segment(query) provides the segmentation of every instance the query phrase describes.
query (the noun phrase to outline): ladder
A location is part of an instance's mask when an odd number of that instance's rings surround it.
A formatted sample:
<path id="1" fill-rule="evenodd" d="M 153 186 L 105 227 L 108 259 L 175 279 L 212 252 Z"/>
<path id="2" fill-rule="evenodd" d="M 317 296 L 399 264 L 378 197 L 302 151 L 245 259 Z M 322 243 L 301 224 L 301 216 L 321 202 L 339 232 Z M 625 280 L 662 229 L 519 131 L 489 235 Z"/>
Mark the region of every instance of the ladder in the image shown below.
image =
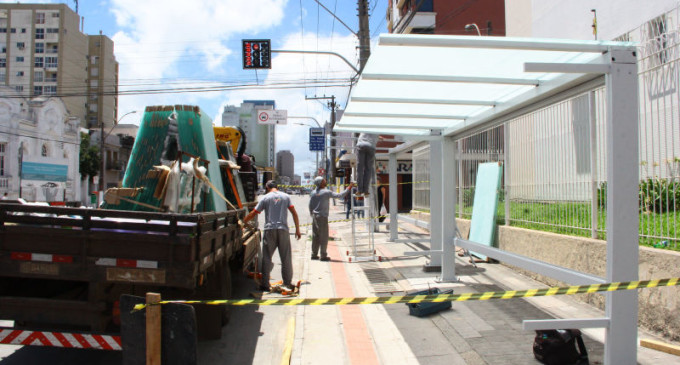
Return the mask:
<path id="1" fill-rule="evenodd" d="M 357 196 L 353 191 L 350 191 L 350 206 L 352 233 L 352 242 L 351 251 L 347 251 L 349 262 L 370 261 L 381 261 L 381 257 L 376 255 L 374 239 L 374 233 L 376 226 L 376 218 L 371 214 L 375 211 L 374 207 L 376 189 L 372 187 L 371 192 L 372 196 L 365 196 L 361 195 Z M 355 206 L 356 197 L 363 197 L 364 206 Z M 362 217 L 357 217 L 357 212 L 363 212 Z"/>

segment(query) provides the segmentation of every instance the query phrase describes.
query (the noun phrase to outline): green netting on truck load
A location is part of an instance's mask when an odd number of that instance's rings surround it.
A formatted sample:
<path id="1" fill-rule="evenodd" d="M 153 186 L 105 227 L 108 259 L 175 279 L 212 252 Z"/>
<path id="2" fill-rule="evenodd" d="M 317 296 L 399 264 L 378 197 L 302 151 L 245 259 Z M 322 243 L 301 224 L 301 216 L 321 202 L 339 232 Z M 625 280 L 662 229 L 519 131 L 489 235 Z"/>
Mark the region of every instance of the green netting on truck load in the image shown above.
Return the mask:
<path id="1" fill-rule="evenodd" d="M 197 107 L 189 106 L 176 106 L 172 107 L 148 107 L 144 114 L 131 154 L 122 184 L 122 188 L 143 188 L 137 195 L 128 199 L 161 208 L 162 201 L 154 196 L 158 183 L 158 177 L 149 173 L 154 167 L 163 164 L 168 165 L 177 158 L 177 150 L 182 151 L 209 161 L 206 174 L 212 183 L 220 189 L 224 189 L 219 170 L 212 123 L 211 119 L 202 113 Z M 196 194 L 195 198 L 198 202 L 197 211 L 226 211 L 226 203 L 210 189 L 209 194 Z M 111 209 L 146 211 L 153 211 L 153 209 L 137 204 L 121 200 L 120 204 L 106 204 L 104 208 Z M 189 206 L 178 213 L 187 213 L 191 210 Z M 189 158 L 185 157 L 182 162 L 188 162 Z M 201 201 L 205 195 L 206 201 Z"/>

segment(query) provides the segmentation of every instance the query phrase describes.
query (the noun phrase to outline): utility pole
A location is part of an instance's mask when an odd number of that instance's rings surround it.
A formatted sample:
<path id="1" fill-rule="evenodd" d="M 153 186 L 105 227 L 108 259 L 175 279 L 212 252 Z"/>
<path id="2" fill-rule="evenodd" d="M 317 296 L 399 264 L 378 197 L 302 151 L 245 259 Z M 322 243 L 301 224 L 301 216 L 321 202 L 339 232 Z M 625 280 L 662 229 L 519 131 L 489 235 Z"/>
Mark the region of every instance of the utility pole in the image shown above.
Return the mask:
<path id="1" fill-rule="evenodd" d="M 335 178 L 335 168 L 334 164 L 335 158 L 336 153 L 334 148 L 335 144 L 334 135 L 333 129 L 336 121 L 336 107 L 335 96 L 325 96 L 319 97 L 313 96 L 315 97 L 305 97 L 305 100 L 325 100 L 330 99 L 331 101 L 327 104 L 331 110 L 331 134 L 331 140 L 330 142 L 331 148 L 330 166 L 325 166 L 326 153 L 324 153 L 324 161 L 322 162 L 326 171 L 326 178 L 331 185 Z"/>
<path id="2" fill-rule="evenodd" d="M 362 72 L 367 61 L 370 55 L 370 34 L 369 25 L 368 4 L 368 0 L 358 0 L 358 5 L 359 27 L 358 36 L 360 44 L 360 71 Z"/>

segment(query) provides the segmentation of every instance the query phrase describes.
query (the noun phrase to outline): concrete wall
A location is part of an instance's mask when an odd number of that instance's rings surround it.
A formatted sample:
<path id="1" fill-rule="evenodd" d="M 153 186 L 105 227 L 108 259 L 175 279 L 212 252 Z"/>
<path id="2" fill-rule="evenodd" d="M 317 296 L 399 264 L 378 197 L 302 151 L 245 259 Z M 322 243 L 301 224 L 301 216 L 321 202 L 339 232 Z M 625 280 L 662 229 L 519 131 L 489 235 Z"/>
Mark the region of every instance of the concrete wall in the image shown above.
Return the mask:
<path id="1" fill-rule="evenodd" d="M 606 268 L 606 241 L 557 234 L 504 226 L 498 226 L 497 239 L 499 249 L 530 257 L 556 265 L 604 277 Z M 680 287 L 670 287 L 643 289 L 638 291 L 639 315 L 638 324 L 675 341 L 680 340 Z M 680 277 L 680 252 L 644 247 L 640 247 L 640 252 L 638 272 L 640 280 L 658 279 Z M 577 299 L 604 310 L 604 296 L 600 294 L 573 295 Z M 568 284 L 515 267 L 518 272 L 550 286 L 562 286 Z M 457 219 L 457 225 L 463 237 L 468 237 L 470 220 Z M 429 221 L 429 213 L 419 213 L 412 216 L 425 221 Z"/>

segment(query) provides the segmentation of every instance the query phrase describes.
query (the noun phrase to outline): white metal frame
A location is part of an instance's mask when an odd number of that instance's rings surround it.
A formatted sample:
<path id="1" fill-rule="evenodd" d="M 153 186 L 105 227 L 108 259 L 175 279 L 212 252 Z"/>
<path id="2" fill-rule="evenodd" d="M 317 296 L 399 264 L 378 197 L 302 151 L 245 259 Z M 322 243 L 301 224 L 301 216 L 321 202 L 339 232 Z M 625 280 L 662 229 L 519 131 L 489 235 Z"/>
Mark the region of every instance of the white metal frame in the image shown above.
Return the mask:
<path id="1" fill-rule="evenodd" d="M 418 35 L 383 35 L 352 95 L 344 117 L 335 128 L 341 130 L 411 136 L 415 141 L 389 150 L 389 181 L 391 186 L 396 186 L 397 153 L 410 150 L 424 141 L 430 142 L 431 246 L 431 266 L 442 266 L 441 281 L 456 281 L 454 259 L 456 246 L 482 253 L 487 256 L 572 284 L 630 281 L 638 278 L 638 135 L 637 69 L 635 47 L 631 43 L 581 41 Z M 518 114 L 523 114 L 565 97 L 576 90 L 590 89 L 604 82 L 607 90 L 607 237 L 606 277 L 602 278 L 568 269 L 457 238 L 455 234 L 456 175 L 458 160 L 454 141 L 479 131 L 500 125 Z M 471 55 L 470 48 L 485 50 L 509 50 L 514 58 L 523 51 L 568 52 L 590 54 L 577 62 L 564 61 L 577 57 L 562 57 L 551 62 L 523 60 L 525 74 L 497 75 L 493 77 L 471 73 L 458 75 L 455 68 L 443 70 L 441 74 L 390 73 L 390 65 L 385 72 L 379 67 L 381 47 L 391 47 L 385 54 L 395 55 L 399 47 L 423 47 L 426 51 L 450 48 L 450 59 L 455 60 L 459 48 Z M 637 359 L 637 290 L 606 293 L 605 318 L 588 319 L 528 320 L 524 322 L 525 329 L 533 329 L 602 327 L 606 329 L 605 364 L 635 364 Z M 410 82 L 450 83 L 464 88 L 472 82 L 497 85 L 515 96 L 501 100 L 462 100 L 441 95 L 435 98 L 423 98 L 416 89 L 410 94 L 399 97 L 387 95 L 363 95 L 359 91 L 363 82 L 380 82 L 396 80 Z M 486 108 L 467 115 L 449 114 L 398 113 L 385 106 L 395 103 L 446 106 L 465 104 Z M 390 189 L 390 240 L 398 241 L 397 189 Z M 355 103 L 373 103 L 374 107 L 360 106 L 353 110 Z M 392 126 L 384 121 L 395 120 Z M 385 93 L 384 88 L 372 89 Z"/>

